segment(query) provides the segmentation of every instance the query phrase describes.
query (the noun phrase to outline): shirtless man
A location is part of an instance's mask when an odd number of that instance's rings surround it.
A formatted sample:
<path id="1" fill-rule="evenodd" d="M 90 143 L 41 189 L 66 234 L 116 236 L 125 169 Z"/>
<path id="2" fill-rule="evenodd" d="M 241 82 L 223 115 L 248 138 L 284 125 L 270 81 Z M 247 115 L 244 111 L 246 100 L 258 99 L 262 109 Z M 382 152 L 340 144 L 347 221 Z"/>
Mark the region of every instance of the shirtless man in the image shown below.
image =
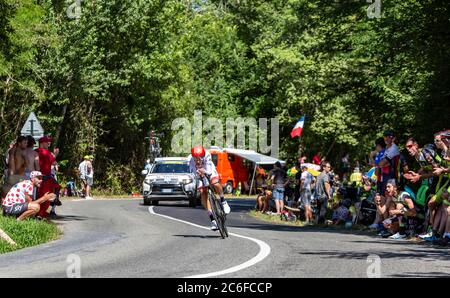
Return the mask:
<path id="1" fill-rule="evenodd" d="M 27 147 L 25 150 L 25 156 L 27 164 L 27 166 L 25 172 L 25 179 L 29 181 L 30 177 L 31 172 L 36 171 L 40 171 L 39 160 L 39 154 L 34 150 L 34 146 L 36 142 L 32 136 L 27 136 Z"/>
<path id="2" fill-rule="evenodd" d="M 9 155 L 9 176 L 8 183 L 11 187 L 24 179 L 24 176 L 27 165 L 25 154 L 26 149 L 28 144 L 26 136 L 19 136 L 16 142 L 16 146 L 10 150 Z"/>

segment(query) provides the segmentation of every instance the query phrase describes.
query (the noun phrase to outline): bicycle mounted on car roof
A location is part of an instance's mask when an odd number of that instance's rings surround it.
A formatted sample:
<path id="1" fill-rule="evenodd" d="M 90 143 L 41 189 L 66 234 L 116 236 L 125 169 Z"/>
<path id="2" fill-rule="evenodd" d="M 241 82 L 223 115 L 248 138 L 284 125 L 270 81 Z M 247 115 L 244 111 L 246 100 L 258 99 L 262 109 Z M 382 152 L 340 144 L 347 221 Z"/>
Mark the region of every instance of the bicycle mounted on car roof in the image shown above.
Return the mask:
<path id="1" fill-rule="evenodd" d="M 148 137 L 145 138 L 149 140 L 148 157 L 149 161 L 150 159 L 150 163 L 154 163 L 155 159 L 159 157 L 161 157 L 161 152 L 162 150 L 160 144 L 160 137 L 162 137 L 165 135 L 162 133 L 157 133 L 153 130 L 151 130 Z"/>

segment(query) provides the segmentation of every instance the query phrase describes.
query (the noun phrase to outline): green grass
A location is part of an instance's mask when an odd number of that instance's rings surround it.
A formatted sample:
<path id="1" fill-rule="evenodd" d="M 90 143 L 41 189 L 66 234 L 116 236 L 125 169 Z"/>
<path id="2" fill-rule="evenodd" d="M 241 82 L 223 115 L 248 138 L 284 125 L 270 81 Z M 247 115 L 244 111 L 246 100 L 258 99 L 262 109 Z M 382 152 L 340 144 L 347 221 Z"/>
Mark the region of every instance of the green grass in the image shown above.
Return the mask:
<path id="1" fill-rule="evenodd" d="M 91 195 L 94 197 L 124 197 L 131 196 L 130 193 L 123 192 L 119 193 L 106 189 L 92 189 L 91 191 Z"/>
<path id="2" fill-rule="evenodd" d="M 248 213 L 252 216 L 260 220 L 276 224 L 280 224 L 292 226 L 303 227 L 310 227 L 306 225 L 306 222 L 300 221 L 301 220 L 293 221 L 294 222 L 290 221 L 281 220 L 280 216 L 264 214 L 255 210 L 252 210 Z M 311 227 L 323 228 L 339 230 L 366 231 L 367 231 L 367 227 L 363 225 L 353 225 L 351 229 L 347 229 L 342 225 L 328 225 L 322 224 L 318 225 L 315 225 Z"/>
<path id="3" fill-rule="evenodd" d="M 255 210 L 250 210 L 249 214 L 254 217 L 264 221 L 273 223 L 278 224 L 282 224 L 286 225 L 302 227 L 306 225 L 306 222 L 298 221 L 300 220 L 294 221 L 289 221 L 281 220 L 280 215 L 270 215 L 259 212 Z"/>
<path id="4" fill-rule="evenodd" d="M 0 254 L 13 251 L 27 247 L 34 246 L 58 239 L 61 233 L 55 224 L 43 221 L 38 221 L 34 219 L 29 219 L 18 223 L 14 217 L 7 217 L 0 215 L 0 228 L 4 230 L 17 244 L 17 246 L 11 245 L 2 239 L 0 239 Z"/>

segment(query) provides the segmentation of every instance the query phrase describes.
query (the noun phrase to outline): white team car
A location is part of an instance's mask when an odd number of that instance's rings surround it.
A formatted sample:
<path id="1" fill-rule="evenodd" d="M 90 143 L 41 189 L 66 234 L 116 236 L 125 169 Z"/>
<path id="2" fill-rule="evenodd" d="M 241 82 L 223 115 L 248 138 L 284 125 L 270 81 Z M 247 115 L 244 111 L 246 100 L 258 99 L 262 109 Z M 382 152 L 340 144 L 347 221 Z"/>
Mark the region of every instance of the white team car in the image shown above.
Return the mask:
<path id="1" fill-rule="evenodd" d="M 143 184 L 143 197 L 145 205 L 158 205 L 159 201 L 168 201 L 189 200 L 189 207 L 196 207 L 199 203 L 199 192 L 195 192 L 196 182 L 193 175 L 189 171 L 189 167 L 187 158 L 175 157 L 165 157 L 163 158 L 156 158 L 155 161 L 148 170 L 143 170 L 142 173 L 145 177 Z"/>

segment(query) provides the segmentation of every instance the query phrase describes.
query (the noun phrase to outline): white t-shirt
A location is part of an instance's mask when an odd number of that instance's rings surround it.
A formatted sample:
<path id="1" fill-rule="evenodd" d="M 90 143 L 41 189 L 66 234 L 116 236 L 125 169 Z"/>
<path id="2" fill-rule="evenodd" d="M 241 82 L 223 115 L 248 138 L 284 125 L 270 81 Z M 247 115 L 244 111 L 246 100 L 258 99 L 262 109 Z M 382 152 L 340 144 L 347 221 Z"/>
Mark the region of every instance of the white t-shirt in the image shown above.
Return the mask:
<path id="1" fill-rule="evenodd" d="M 31 198 L 33 195 L 33 183 L 29 180 L 25 180 L 14 185 L 8 193 L 2 204 L 4 206 L 10 207 L 14 205 L 15 204 L 21 204 L 26 202 L 26 196 L 24 195 L 28 194 Z"/>
<path id="2" fill-rule="evenodd" d="M 80 177 L 82 177 L 82 179 L 87 178 L 93 178 L 93 172 L 92 163 L 89 161 L 84 161 L 80 163 L 79 167 Z"/>
<path id="3" fill-rule="evenodd" d="M 306 189 L 310 190 L 311 188 L 311 184 L 313 181 L 313 175 L 307 171 L 303 171 L 301 175 L 301 179 L 303 183 L 302 185 L 302 189 Z"/>

